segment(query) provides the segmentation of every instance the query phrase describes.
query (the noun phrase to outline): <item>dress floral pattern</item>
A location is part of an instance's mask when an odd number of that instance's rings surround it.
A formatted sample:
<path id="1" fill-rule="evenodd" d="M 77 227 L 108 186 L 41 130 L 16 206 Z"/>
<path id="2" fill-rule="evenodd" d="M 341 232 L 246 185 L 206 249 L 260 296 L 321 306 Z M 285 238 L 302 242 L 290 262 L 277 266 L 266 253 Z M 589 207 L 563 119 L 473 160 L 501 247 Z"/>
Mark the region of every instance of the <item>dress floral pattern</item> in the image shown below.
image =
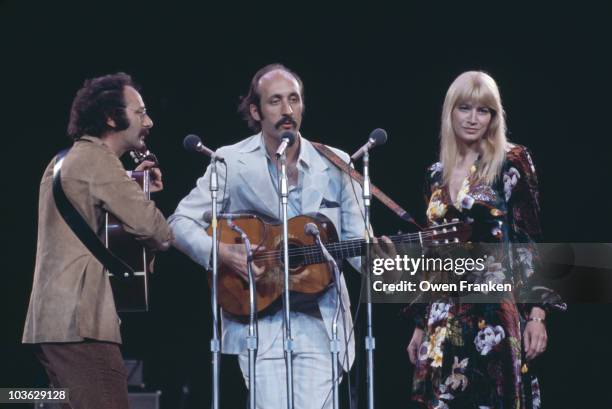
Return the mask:
<path id="1" fill-rule="evenodd" d="M 467 304 L 450 297 L 432 300 L 427 304 L 415 304 L 407 309 L 425 333 L 424 341 L 419 349 L 413 382 L 413 399 L 424 408 L 446 408 L 536 409 L 540 407 L 540 393 L 537 378 L 531 373 L 522 353 L 522 330 L 532 304 L 516 304 L 511 296 L 495 304 Z M 426 215 L 430 224 L 442 222 L 444 218 L 459 217 L 473 225 L 473 242 L 499 243 L 499 251 L 488 256 L 485 271 L 471 278 L 473 282 L 513 283 L 515 291 L 533 291 L 532 281 L 537 257 L 533 243 L 540 235 L 538 190 L 536 173 L 528 149 L 518 145 L 511 145 L 507 150 L 501 175 L 492 186 L 479 183 L 476 178 L 479 162 L 474 165 L 460 187 L 456 200 L 452 201 L 447 187 L 442 185 L 442 163 L 436 163 L 427 170 L 425 192 L 428 205 Z M 536 304 L 546 310 L 566 308 L 554 293 L 538 287 L 544 294 L 540 297 L 542 304 Z M 507 243 L 525 243 L 519 250 L 514 249 Z"/>

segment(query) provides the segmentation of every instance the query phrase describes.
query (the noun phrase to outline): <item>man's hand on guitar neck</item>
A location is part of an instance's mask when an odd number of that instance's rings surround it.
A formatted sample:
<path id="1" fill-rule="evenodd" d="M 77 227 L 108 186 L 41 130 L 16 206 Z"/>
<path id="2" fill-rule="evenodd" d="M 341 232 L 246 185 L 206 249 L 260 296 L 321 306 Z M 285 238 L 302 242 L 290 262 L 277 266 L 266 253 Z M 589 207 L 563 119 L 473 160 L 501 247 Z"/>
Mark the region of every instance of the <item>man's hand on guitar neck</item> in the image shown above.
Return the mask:
<path id="1" fill-rule="evenodd" d="M 394 244 L 391 239 L 387 236 L 384 235 L 379 238 L 373 237 L 373 252 L 374 258 L 391 259 L 395 259 L 398 253 L 396 248 Z M 399 282 L 402 276 L 402 272 L 394 270 L 388 270 L 382 277 L 385 283 L 395 283 Z"/>
<path id="2" fill-rule="evenodd" d="M 219 243 L 219 256 L 220 262 L 228 266 L 233 271 L 248 283 L 247 259 L 245 246 L 242 244 L 233 244 Z M 254 277 L 256 281 L 263 276 L 264 268 L 257 266 L 254 262 L 251 264 Z M 253 246 L 252 252 L 262 248 L 255 246 Z"/>
<path id="3" fill-rule="evenodd" d="M 163 190 L 162 173 L 158 166 L 155 162 L 149 160 L 145 160 L 136 167 L 135 171 L 140 171 L 149 170 L 150 181 L 149 182 L 149 191 L 153 193 Z"/>

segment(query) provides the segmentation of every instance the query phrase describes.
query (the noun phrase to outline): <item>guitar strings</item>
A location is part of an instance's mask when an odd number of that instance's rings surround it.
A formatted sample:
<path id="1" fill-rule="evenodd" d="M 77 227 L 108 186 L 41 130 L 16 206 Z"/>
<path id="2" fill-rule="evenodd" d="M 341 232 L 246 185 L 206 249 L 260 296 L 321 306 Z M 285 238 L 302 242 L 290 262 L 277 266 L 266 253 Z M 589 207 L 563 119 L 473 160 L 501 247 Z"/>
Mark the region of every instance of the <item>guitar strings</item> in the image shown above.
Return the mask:
<path id="1" fill-rule="evenodd" d="M 354 250 L 360 247 L 364 243 L 363 239 L 356 239 L 340 242 L 328 243 L 327 246 L 330 251 L 339 251 L 341 252 Z M 320 251 L 316 245 L 306 245 L 308 246 L 303 246 L 297 249 L 289 249 L 290 256 L 311 255 L 320 254 Z M 271 250 L 260 253 L 256 258 L 257 260 L 269 258 L 268 256 L 275 258 L 282 254 L 282 250 Z M 402 236 L 395 236 L 391 237 L 391 241 L 395 244 L 401 244 L 405 242 L 410 242 L 405 239 L 406 235 Z M 435 234 L 432 233 L 423 233 L 420 237 L 427 239 Z M 417 242 L 420 240 L 412 240 L 412 242 Z M 414 235 L 418 237 L 418 234 Z"/>
<path id="2" fill-rule="evenodd" d="M 328 243 L 327 246 L 330 251 L 345 253 L 357 250 L 364 243 L 363 239 L 355 239 L 341 242 L 332 243 Z M 289 257 L 298 257 L 302 256 L 306 258 L 310 256 L 314 258 L 314 261 L 322 260 L 322 255 L 317 245 L 309 245 L 294 249 L 289 249 Z M 406 242 L 418 242 L 422 239 L 427 239 L 438 234 L 430 232 L 420 233 L 420 238 L 418 233 L 412 233 L 399 236 L 395 236 L 389 237 L 394 244 L 402 244 Z M 255 256 L 255 260 L 262 261 L 266 261 L 278 259 L 282 254 L 282 250 L 268 250 L 270 251 L 265 251 Z M 352 257 L 350 253 L 348 257 Z M 354 255 L 358 256 L 359 254 Z"/>
<path id="3" fill-rule="evenodd" d="M 429 239 L 434 236 L 439 235 L 441 230 L 444 233 L 443 229 L 456 224 L 454 223 L 448 223 L 430 227 L 426 232 L 410 233 L 390 237 L 392 243 L 399 244 L 414 242 L 414 243 L 427 241 L 429 245 Z M 356 257 L 360 254 L 351 255 L 350 253 L 356 251 L 364 243 L 364 239 L 354 239 L 340 242 L 326 243 L 328 249 L 333 252 L 340 252 L 343 259 L 345 251 L 349 253 L 347 257 Z M 320 262 L 324 261 L 320 249 L 315 245 L 306 245 L 299 248 L 289 249 L 289 257 L 303 257 L 305 258 L 312 257 L 311 261 L 315 261 Z M 253 260 L 263 261 L 267 261 L 279 259 L 282 254 L 282 249 L 264 251 L 255 255 Z"/>
<path id="4" fill-rule="evenodd" d="M 426 240 L 431 237 L 440 234 L 434 230 L 443 228 L 447 225 L 439 225 L 432 229 L 434 231 L 427 231 L 423 233 L 410 233 L 397 236 L 392 236 L 390 239 L 394 244 L 408 242 L 419 242 L 424 239 Z M 297 257 L 304 256 L 304 259 L 311 255 L 314 259 L 311 261 L 321 261 L 321 254 L 319 248 L 313 244 L 296 249 L 289 249 L 289 257 Z M 351 257 L 350 252 L 356 250 L 357 246 L 361 246 L 363 239 L 355 239 L 341 242 L 329 243 L 327 248 L 332 251 L 344 253 L 345 251 L 349 252 L 348 256 Z M 282 250 L 270 250 L 259 254 L 254 258 L 257 260 L 271 260 L 278 259 L 282 254 Z M 359 254 L 354 255 L 358 256 Z"/>

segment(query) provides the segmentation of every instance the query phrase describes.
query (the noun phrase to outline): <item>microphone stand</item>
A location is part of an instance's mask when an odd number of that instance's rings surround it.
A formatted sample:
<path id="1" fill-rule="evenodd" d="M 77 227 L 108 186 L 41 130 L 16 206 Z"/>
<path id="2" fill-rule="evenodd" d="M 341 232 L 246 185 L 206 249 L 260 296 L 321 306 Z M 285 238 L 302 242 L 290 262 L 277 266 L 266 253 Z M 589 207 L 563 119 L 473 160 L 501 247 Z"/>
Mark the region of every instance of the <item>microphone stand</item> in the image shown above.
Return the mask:
<path id="1" fill-rule="evenodd" d="M 209 189 L 211 193 L 212 205 L 212 218 L 211 222 L 212 230 L 212 298 L 211 302 L 213 321 L 213 332 L 210 344 L 210 348 L 212 355 L 213 399 L 213 409 L 219 409 L 220 383 L 220 347 L 218 319 L 219 311 L 217 295 L 218 265 L 218 243 L 217 230 L 218 227 L 217 210 L 218 176 L 215 155 L 211 156 L 211 169 Z"/>
<path id="2" fill-rule="evenodd" d="M 334 316 L 332 322 L 332 336 L 330 342 L 330 347 L 332 363 L 333 398 L 333 409 L 339 409 L 339 376 L 338 372 L 339 352 L 338 325 L 338 320 L 340 312 L 340 290 L 339 286 L 340 280 L 340 272 L 336 260 L 331 255 L 321 240 L 317 229 L 315 237 L 316 242 L 327 262 L 333 266 L 336 287 L 336 306 Z"/>
<path id="3" fill-rule="evenodd" d="M 283 325 L 284 331 L 283 335 L 284 343 L 284 355 L 286 366 L 287 400 L 287 409 L 293 409 L 293 372 L 292 361 L 293 341 L 291 333 L 290 310 L 289 279 L 289 252 L 288 241 L 289 237 L 288 232 L 288 184 L 287 175 L 286 154 L 284 151 L 280 157 L 281 170 L 280 181 L 281 207 L 283 230 L 283 250 L 284 272 L 284 285 L 283 306 L 284 316 Z"/>
<path id="4" fill-rule="evenodd" d="M 250 308 L 249 315 L 249 323 L 247 340 L 248 358 L 249 394 L 249 409 L 256 409 L 256 361 L 258 342 L 258 334 L 256 322 L 256 312 L 255 281 L 252 269 L 253 255 L 250 242 L 247 235 L 240 227 L 233 223 L 231 219 L 228 219 L 228 224 L 231 229 L 241 235 L 247 255 L 247 268 L 249 288 L 249 304 Z"/>
<path id="5" fill-rule="evenodd" d="M 369 150 L 365 149 L 363 157 L 363 173 L 364 177 L 363 188 L 363 198 L 365 213 L 365 234 L 366 252 L 365 256 L 366 262 L 366 272 L 367 328 L 367 334 L 365 338 L 365 348 L 367 352 L 367 375 L 368 409 L 374 409 L 374 359 L 375 339 L 373 336 L 372 299 L 370 290 L 371 286 L 371 273 L 370 271 L 372 263 L 370 229 L 369 231 L 370 222 L 371 188 L 369 170 Z"/>

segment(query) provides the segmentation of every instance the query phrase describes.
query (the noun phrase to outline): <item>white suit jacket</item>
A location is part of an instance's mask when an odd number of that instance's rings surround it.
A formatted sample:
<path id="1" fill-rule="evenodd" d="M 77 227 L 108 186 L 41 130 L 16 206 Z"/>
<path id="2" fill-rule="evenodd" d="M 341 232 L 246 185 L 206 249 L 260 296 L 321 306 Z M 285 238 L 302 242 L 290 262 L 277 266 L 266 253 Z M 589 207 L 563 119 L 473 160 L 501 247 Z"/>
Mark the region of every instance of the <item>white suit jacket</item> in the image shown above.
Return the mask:
<path id="1" fill-rule="evenodd" d="M 361 188 L 358 183 L 351 184 L 350 177 L 320 155 L 309 141 L 301 137 L 299 159 L 303 165 L 301 205 L 303 214 L 321 213 L 330 218 L 342 240 L 364 237 L 363 207 L 361 203 Z M 223 163 L 218 163 L 219 185 L 218 204 L 219 211 L 230 212 L 252 210 L 280 220 L 279 198 L 270 177 L 265 149 L 259 133 L 230 146 L 221 147 L 217 152 L 226 160 L 227 178 Z M 203 221 L 203 214 L 211 209 L 212 202 L 209 190 L 210 165 L 204 175 L 197 180 L 196 186 L 179 204 L 175 212 L 168 220 L 175 236 L 175 246 L 196 262 L 208 269 L 211 255 L 212 241 L 205 230 L 209 225 Z M 246 353 L 247 325 L 234 319 L 226 313 L 222 313 L 222 353 L 235 354 Z M 350 367 L 354 358 L 354 334 L 350 338 L 347 352 L 345 348 L 344 334 L 350 334 L 352 323 L 348 293 L 343 275 L 340 284 L 342 302 L 345 308 L 344 319 L 340 318 L 340 324 L 347 323 L 344 328 L 340 327 L 341 360 L 344 368 Z M 258 356 L 265 355 L 275 338 L 282 330 L 282 316 L 280 320 L 260 319 L 258 325 L 259 337 Z M 329 337 L 331 337 L 331 323 L 335 311 L 336 289 L 333 287 L 318 299 L 319 308 Z M 345 152 L 332 148 L 348 163 L 349 157 Z M 351 264 L 359 268 L 359 260 L 351 260 Z M 349 364 L 342 359 L 348 351 Z M 221 198 L 226 188 L 225 199 Z"/>

